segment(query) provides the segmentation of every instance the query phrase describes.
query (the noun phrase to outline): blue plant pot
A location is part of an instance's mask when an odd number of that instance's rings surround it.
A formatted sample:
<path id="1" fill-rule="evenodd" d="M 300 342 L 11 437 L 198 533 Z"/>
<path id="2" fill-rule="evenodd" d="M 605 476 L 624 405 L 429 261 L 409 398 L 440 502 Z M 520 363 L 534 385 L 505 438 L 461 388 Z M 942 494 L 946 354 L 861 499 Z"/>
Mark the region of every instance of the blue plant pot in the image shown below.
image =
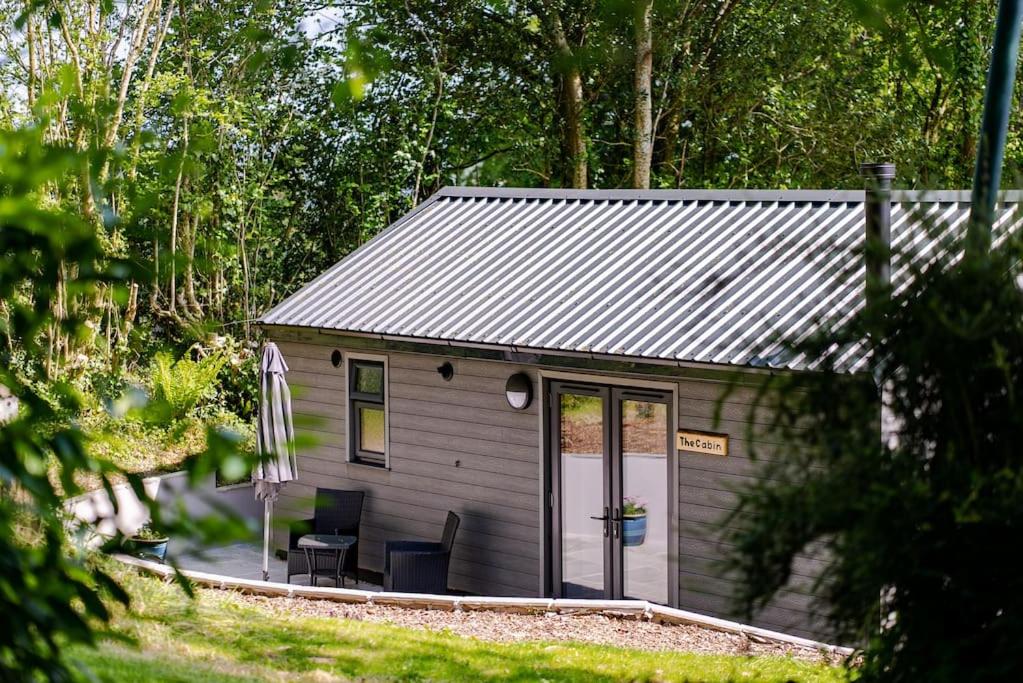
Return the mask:
<path id="1" fill-rule="evenodd" d="M 155 560 L 161 562 L 165 559 L 168 543 L 168 539 L 152 540 L 147 540 L 132 538 L 125 541 L 125 550 L 132 555 L 142 559 Z"/>
<path id="2" fill-rule="evenodd" d="M 644 543 L 647 529 L 647 519 L 645 514 L 634 516 L 625 516 L 623 522 L 623 543 L 626 547 L 642 545 Z"/>

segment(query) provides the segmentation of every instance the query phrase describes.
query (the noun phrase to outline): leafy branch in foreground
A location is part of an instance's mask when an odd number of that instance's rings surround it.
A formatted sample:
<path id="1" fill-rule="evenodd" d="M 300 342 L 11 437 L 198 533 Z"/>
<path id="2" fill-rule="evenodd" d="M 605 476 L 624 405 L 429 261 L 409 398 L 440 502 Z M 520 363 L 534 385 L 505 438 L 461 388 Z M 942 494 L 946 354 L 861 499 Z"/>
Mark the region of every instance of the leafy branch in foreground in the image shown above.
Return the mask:
<path id="1" fill-rule="evenodd" d="M 0 381 L 21 401 L 19 414 L 0 428 L 0 681 L 73 680 L 81 674 L 63 658 L 64 647 L 73 643 L 94 644 L 95 634 L 111 617 L 105 597 L 127 604 L 129 595 L 71 539 L 84 539 L 86 530 L 69 521 L 64 506 L 66 498 L 83 492 L 77 477 L 84 472 L 100 478 L 111 499 L 114 482 L 124 479 L 147 505 L 154 525 L 169 534 L 195 536 L 203 540 L 235 538 L 248 531 L 242 521 L 225 509 L 206 519 L 192 520 L 177 510 L 163 511 L 143 493 L 142 479 L 90 454 L 85 435 L 72 421 L 52 430 L 39 429 L 42 424 L 59 422 L 54 402 L 73 415 L 81 409 L 80 395 L 69 385 L 53 384 L 45 397 L 36 386 L 12 371 L 8 356 L 15 346 L 27 355 L 44 355 L 42 331 L 57 329 L 71 339 L 91 334 L 90 321 L 79 309 L 65 305 L 69 297 L 91 297 L 101 286 L 107 295 L 126 296 L 124 281 L 131 271 L 127 264 L 105 256 L 95 225 L 62 208 L 59 198 L 62 185 L 81 162 L 81 153 L 69 148 L 46 144 L 37 128 L 0 132 L 0 299 L 4 314 L 0 319 L 3 336 L 16 343 L 0 352 Z M 224 463 L 238 463 L 233 435 L 210 430 L 206 454 L 185 463 L 192 485 Z M 165 412 L 168 408 L 157 401 L 131 410 Z M 122 539 L 115 536 L 107 545 L 116 548 Z"/>

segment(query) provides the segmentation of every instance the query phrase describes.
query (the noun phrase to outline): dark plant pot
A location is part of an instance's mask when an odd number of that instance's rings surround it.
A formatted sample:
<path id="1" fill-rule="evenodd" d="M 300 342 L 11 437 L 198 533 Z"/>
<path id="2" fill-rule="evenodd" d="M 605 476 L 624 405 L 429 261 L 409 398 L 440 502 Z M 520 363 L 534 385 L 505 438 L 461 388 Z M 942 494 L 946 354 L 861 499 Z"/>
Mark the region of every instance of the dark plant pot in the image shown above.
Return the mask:
<path id="1" fill-rule="evenodd" d="M 625 515 L 623 521 L 623 544 L 628 547 L 633 546 L 638 546 L 644 544 L 647 528 L 647 518 L 645 513 L 641 515 Z"/>
<path id="2" fill-rule="evenodd" d="M 168 538 L 158 539 L 141 539 L 132 537 L 126 540 L 124 546 L 126 551 L 130 554 L 143 559 L 149 559 L 163 562 L 166 554 L 168 542 Z"/>

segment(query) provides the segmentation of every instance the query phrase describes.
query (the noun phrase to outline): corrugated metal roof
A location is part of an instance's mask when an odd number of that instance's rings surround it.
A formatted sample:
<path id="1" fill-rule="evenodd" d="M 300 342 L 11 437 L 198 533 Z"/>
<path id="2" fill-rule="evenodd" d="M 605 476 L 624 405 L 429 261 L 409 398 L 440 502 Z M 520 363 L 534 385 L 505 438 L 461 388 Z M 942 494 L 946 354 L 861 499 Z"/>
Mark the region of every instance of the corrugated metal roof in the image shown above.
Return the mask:
<path id="1" fill-rule="evenodd" d="M 813 334 L 823 322 L 848 318 L 863 303 L 863 191 L 595 191 L 446 188 L 264 315 L 262 324 L 309 327 L 397 338 L 675 362 L 798 368 L 812 367 L 813 360 L 791 355 L 786 343 Z M 925 226 L 938 221 L 960 231 L 969 215 L 967 192 L 918 193 L 896 192 L 893 196 L 892 225 L 895 285 L 906 286 L 909 259 L 928 259 L 942 246 Z M 1004 197 L 997 230 L 1006 233 L 1019 196 Z M 848 363 L 852 369 L 862 364 L 862 350 L 850 349 Z"/>

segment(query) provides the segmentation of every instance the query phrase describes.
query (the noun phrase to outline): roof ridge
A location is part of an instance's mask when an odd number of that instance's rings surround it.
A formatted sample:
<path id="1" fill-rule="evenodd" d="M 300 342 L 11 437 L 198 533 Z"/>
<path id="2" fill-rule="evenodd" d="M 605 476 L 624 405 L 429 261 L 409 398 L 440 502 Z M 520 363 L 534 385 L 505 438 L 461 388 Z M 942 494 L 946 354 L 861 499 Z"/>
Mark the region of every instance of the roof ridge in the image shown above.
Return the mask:
<path id="1" fill-rule="evenodd" d="M 454 186 L 445 186 L 433 195 L 438 197 L 604 200 L 665 201 L 733 201 L 764 202 L 782 201 L 787 202 L 859 203 L 863 201 L 865 190 L 811 189 L 692 189 L 670 190 L 596 189 Z M 894 202 L 953 202 L 970 203 L 970 190 L 894 190 L 891 195 Z M 999 201 L 1005 203 L 1023 203 L 1023 190 L 1007 190 L 999 192 Z"/>

